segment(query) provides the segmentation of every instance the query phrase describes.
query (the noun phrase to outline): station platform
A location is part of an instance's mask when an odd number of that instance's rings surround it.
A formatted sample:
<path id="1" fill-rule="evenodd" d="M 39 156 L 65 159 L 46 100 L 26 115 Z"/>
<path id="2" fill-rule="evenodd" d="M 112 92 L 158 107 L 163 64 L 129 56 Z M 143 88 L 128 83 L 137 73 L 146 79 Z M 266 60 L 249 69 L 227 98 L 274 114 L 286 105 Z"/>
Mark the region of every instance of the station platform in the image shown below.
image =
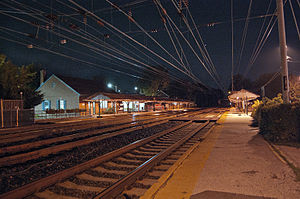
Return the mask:
<path id="1" fill-rule="evenodd" d="M 184 157 L 176 162 L 145 194 L 142 198 L 145 199 L 213 199 L 251 199 L 284 198 L 295 199 L 300 198 L 300 181 L 296 181 L 295 169 L 300 171 L 300 149 L 295 147 L 275 146 L 265 141 L 259 134 L 258 127 L 251 127 L 252 119 L 250 116 L 230 111 L 223 115 L 218 122 L 218 125 L 209 133 L 204 141 L 196 144 L 186 153 Z M 297 168 L 292 169 L 290 162 Z"/>

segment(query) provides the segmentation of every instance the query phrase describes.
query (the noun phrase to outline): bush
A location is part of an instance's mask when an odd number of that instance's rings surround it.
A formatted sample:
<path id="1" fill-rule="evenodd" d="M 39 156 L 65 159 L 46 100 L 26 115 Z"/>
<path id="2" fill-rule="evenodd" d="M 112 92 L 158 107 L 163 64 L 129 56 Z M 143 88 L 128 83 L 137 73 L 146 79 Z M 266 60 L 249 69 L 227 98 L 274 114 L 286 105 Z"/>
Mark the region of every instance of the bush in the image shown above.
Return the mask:
<path id="1" fill-rule="evenodd" d="M 272 99 L 265 98 L 261 101 L 255 101 L 253 108 L 252 116 L 257 123 L 260 129 L 261 134 L 267 139 L 271 141 L 278 142 L 293 142 L 297 141 L 300 142 L 300 125 L 298 124 L 300 120 L 300 103 L 288 104 L 283 104 L 282 98 L 280 93 L 278 96 Z"/>
<path id="2" fill-rule="evenodd" d="M 262 106 L 263 102 L 258 100 L 255 100 L 253 105 L 252 106 L 252 110 L 253 108 L 251 116 L 257 121 L 258 121 L 258 115 L 260 112 L 261 104 Z"/>
<path id="3" fill-rule="evenodd" d="M 106 114 L 113 114 L 114 112 L 113 108 L 109 108 L 102 113 Z"/>
<path id="4" fill-rule="evenodd" d="M 296 104 L 279 104 L 266 106 L 262 106 L 260 111 L 259 126 L 261 132 L 266 139 L 276 142 L 300 142 L 300 127 L 299 123 L 300 119 L 300 103 Z"/>

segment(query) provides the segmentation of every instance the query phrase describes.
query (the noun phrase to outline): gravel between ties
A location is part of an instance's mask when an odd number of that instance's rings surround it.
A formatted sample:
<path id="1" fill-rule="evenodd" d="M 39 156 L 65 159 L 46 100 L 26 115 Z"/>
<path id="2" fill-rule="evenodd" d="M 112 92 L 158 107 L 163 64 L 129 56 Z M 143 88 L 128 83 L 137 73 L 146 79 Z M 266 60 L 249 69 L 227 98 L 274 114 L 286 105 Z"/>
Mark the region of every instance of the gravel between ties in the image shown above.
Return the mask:
<path id="1" fill-rule="evenodd" d="M 29 161 L 23 164 L 14 165 L 6 167 L 2 167 L 0 173 L 1 178 L 0 181 L 0 185 L 1 189 L 0 194 L 7 192 L 29 183 L 53 174 L 76 165 L 87 161 L 112 151 L 122 147 L 140 139 L 153 135 L 164 130 L 183 123 L 178 121 L 171 121 L 164 124 L 159 125 L 131 132 L 121 135 L 106 139 L 83 146 L 75 148 L 71 150 L 62 152 L 58 154 L 48 156 L 48 157 L 38 159 L 38 160 Z"/>

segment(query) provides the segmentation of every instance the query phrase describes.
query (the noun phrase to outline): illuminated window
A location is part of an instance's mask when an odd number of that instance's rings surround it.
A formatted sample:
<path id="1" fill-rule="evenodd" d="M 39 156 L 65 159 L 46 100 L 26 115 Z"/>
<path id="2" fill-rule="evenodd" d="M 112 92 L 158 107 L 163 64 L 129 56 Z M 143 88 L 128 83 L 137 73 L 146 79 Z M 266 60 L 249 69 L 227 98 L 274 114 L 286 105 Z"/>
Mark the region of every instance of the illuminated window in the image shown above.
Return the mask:
<path id="1" fill-rule="evenodd" d="M 42 103 L 42 110 L 44 110 L 44 111 L 48 109 L 51 109 L 51 101 L 49 100 L 44 100 Z"/>
<path id="2" fill-rule="evenodd" d="M 60 99 L 58 99 L 56 105 L 57 105 L 57 109 L 66 109 L 66 100 Z"/>

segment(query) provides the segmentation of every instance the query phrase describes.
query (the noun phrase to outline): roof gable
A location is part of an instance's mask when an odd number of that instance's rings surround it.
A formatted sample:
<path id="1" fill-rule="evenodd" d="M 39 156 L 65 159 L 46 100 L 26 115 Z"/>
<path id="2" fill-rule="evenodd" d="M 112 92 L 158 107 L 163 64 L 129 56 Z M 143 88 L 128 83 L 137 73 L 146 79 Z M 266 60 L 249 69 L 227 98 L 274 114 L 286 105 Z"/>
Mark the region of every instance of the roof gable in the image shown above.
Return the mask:
<path id="1" fill-rule="evenodd" d="M 62 80 L 58 77 L 56 75 L 52 74 L 48 79 L 39 86 L 39 88 L 35 89 L 38 91 L 46 84 L 52 79 L 54 78 L 58 80 L 60 82 L 65 86 L 70 89 L 70 90 L 74 92 L 78 95 L 80 95 L 80 93 L 78 92 Z"/>

